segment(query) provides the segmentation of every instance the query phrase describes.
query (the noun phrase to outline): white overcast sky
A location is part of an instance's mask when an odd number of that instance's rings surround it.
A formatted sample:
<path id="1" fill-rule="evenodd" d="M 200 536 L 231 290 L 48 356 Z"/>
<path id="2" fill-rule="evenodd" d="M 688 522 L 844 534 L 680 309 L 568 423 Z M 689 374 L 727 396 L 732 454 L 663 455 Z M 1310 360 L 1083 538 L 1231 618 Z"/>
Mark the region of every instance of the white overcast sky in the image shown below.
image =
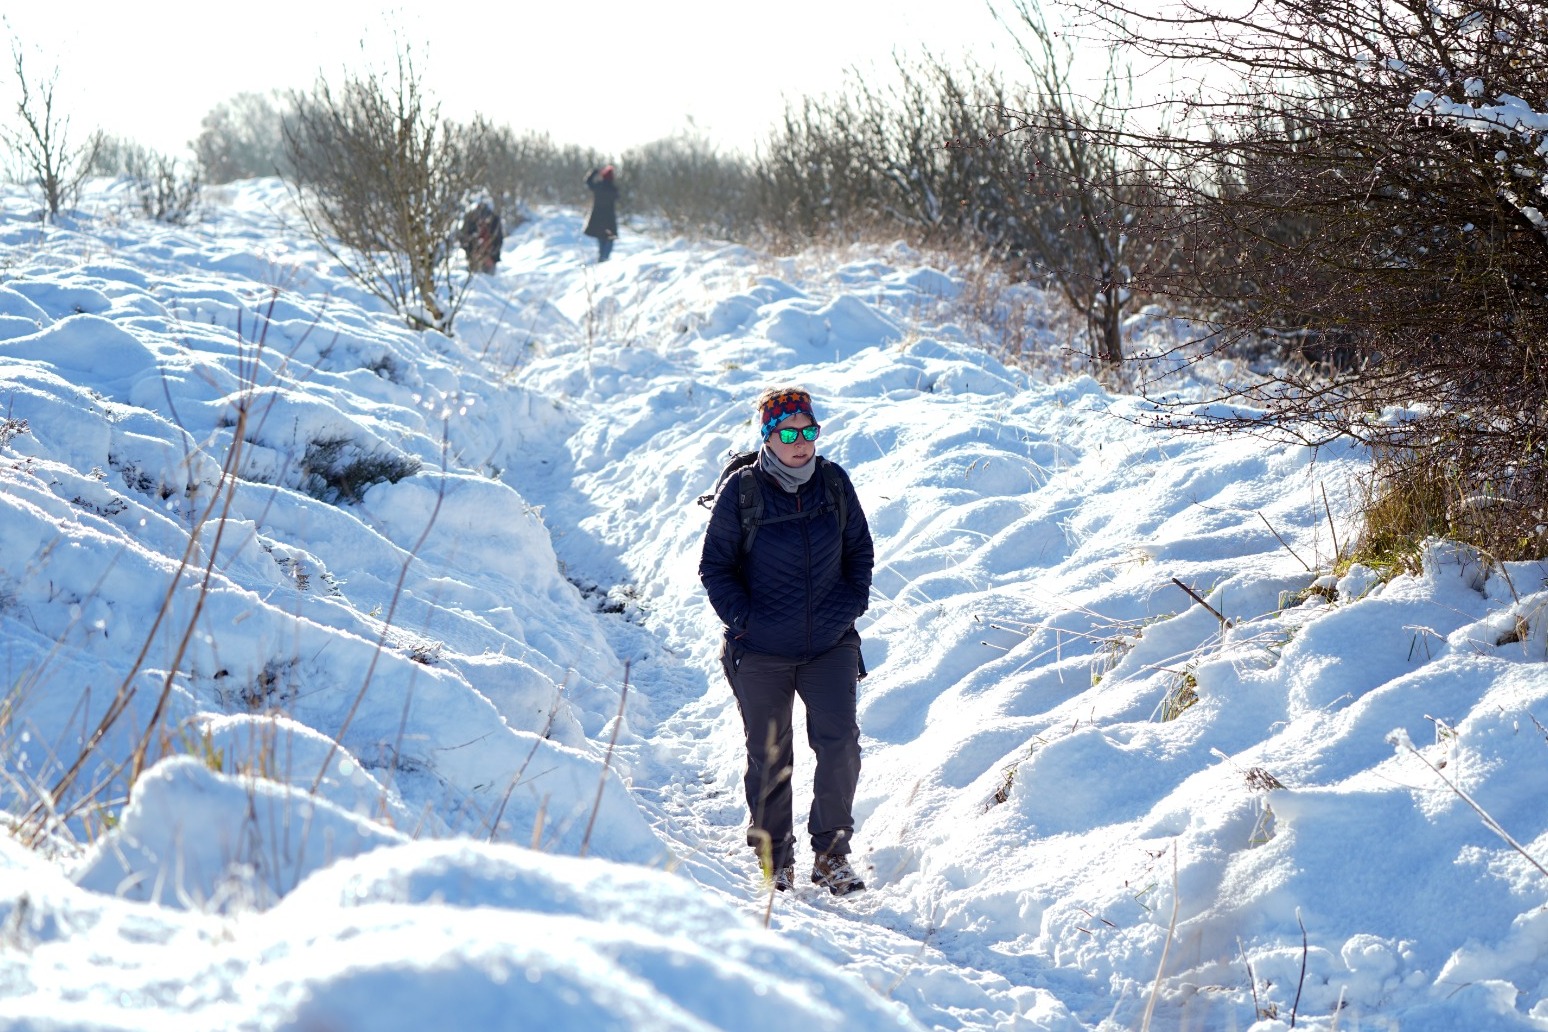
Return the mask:
<path id="1" fill-rule="evenodd" d="M 838 90 L 848 67 L 885 69 L 895 49 L 916 56 L 925 46 L 948 60 L 969 53 L 982 63 L 1013 67 L 1011 40 L 983 0 L 783 0 L 761 4 L 719 0 L 597 0 L 583 5 L 534 0 L 478 5 L 432 0 L 272 0 L 249 4 L 58 0 L 0 0 L 6 49 L 18 39 L 34 80 L 57 68 L 57 101 L 70 118 L 72 134 L 96 127 L 169 153 L 180 153 L 212 106 L 241 92 L 308 87 L 320 73 L 335 82 L 343 71 L 378 66 L 394 47 L 394 30 L 424 43 L 417 56 L 424 81 L 449 116 L 464 118 L 476 111 L 513 128 L 547 131 L 559 142 L 591 146 L 609 154 L 680 131 L 691 122 L 724 147 L 749 147 L 764 136 L 790 98 Z M 0 116 L 10 120 L 16 91 L 8 60 L 0 87 L 8 102 Z"/>

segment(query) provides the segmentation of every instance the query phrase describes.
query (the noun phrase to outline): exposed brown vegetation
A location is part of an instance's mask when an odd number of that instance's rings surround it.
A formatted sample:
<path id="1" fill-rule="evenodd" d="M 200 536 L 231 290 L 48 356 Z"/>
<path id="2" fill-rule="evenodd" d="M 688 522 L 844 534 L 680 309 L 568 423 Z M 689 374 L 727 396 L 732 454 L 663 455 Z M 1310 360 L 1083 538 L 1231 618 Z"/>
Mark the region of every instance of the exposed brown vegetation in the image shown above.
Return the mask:
<path id="1" fill-rule="evenodd" d="M 1125 131 L 1120 139 L 1158 188 L 1135 221 L 1135 232 L 1178 245 L 1167 260 L 1135 265 L 1136 284 L 1208 323 L 1220 347 L 1265 337 L 1298 344 L 1304 361 L 1235 398 L 1245 409 L 1212 425 L 1238 429 L 1286 431 L 1313 444 L 1344 437 L 1384 447 L 1391 475 L 1399 480 L 1446 469 L 1445 512 L 1488 510 L 1488 524 L 1450 520 L 1450 529 L 1514 553 L 1540 553 L 1548 483 L 1548 223 L 1536 207 L 1548 168 L 1542 130 L 1516 118 L 1513 97 L 1532 111 L 1548 111 L 1548 12 L 1540 4 L 1501 0 L 1466 5 L 1415 0 L 1328 5 L 1304 0 L 1270 0 L 1235 15 L 1215 3 L 1187 0 L 1163 16 L 1116 0 L 1098 0 L 1090 21 L 1141 56 L 1213 71 L 1211 79 L 1173 104 L 1173 121 L 1165 129 Z"/>

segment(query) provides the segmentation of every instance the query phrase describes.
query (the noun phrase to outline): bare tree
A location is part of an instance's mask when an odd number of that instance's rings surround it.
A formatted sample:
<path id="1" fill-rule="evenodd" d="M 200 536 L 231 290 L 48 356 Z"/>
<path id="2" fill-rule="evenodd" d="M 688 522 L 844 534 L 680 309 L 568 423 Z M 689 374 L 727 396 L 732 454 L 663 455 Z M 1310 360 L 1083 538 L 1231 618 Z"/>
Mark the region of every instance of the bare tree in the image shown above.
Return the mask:
<path id="1" fill-rule="evenodd" d="M 873 227 L 933 244 L 956 238 L 968 230 L 976 246 L 1002 244 L 1018 223 L 1007 211 L 1007 191 L 1021 193 L 1025 170 L 1015 146 L 998 144 L 1006 124 L 1000 113 L 1009 107 L 1007 90 L 995 74 L 971 67 L 962 73 L 931 57 L 915 63 L 897 56 L 894 76 L 883 77 L 852 71 L 846 91 L 832 97 L 804 97 L 799 106 L 788 106 L 783 121 L 765 142 L 754 165 L 758 195 L 757 216 L 785 235 L 852 237 Z"/>
<path id="2" fill-rule="evenodd" d="M 701 134 L 690 130 L 628 149 L 618 162 L 627 176 L 629 210 L 660 215 L 676 230 L 732 237 L 745 234 L 753 218 L 754 194 L 752 172 L 748 162 L 722 152 Z"/>
<path id="3" fill-rule="evenodd" d="M 787 105 L 784 117 L 760 150 L 757 168 L 760 218 L 775 236 L 802 237 L 852 234 L 878 221 L 881 214 L 867 185 L 879 157 L 877 144 L 861 137 L 862 120 L 857 110 L 864 101 L 851 93 L 829 98 L 803 97 L 799 106 Z M 854 84 L 864 88 L 857 75 Z"/>
<path id="4" fill-rule="evenodd" d="M 495 127 L 476 121 L 468 139 L 471 166 L 483 170 L 482 189 L 501 213 L 507 230 L 518 224 L 527 205 L 573 203 L 586 170 L 606 163 L 597 151 L 575 145 L 557 145 L 546 132 L 526 131 L 519 135 L 507 126 Z"/>
<path id="5" fill-rule="evenodd" d="M 1122 321 L 1134 302 L 1127 269 L 1134 255 L 1166 243 L 1135 232 L 1136 201 L 1149 189 L 1143 171 L 1121 145 L 1127 78 L 1111 63 L 1094 97 L 1079 97 L 1070 82 L 1073 53 L 1049 29 L 1037 8 L 1021 3 L 1013 30 L 1021 47 L 1029 82 L 1012 88 L 999 73 L 970 65 L 959 70 L 932 56 L 917 64 L 896 58 L 896 74 L 885 79 L 853 73 L 847 90 L 836 97 L 806 98 L 788 110 L 756 161 L 760 214 L 779 234 L 852 236 L 868 229 L 899 230 L 926 244 L 968 242 L 1018 271 L 1051 285 L 1087 323 L 1092 361 L 1110 368 L 1122 362 Z"/>
<path id="6" fill-rule="evenodd" d="M 1343 347 L 1343 370 L 1293 369 L 1249 395 L 1254 410 L 1235 425 L 1287 427 L 1311 442 L 1347 435 L 1381 446 L 1396 478 L 1418 479 L 1426 470 L 1446 469 L 1445 504 L 1431 529 L 1455 533 L 1480 504 L 1498 515 L 1486 544 L 1507 551 L 1540 551 L 1548 484 L 1548 223 L 1542 211 L 1548 180 L 1548 47 L 1548 5 L 1539 0 L 1352 0 L 1262 0 L 1246 7 L 1185 0 L 1161 13 L 1119 0 L 1085 3 L 1098 27 L 1146 55 L 1212 74 L 1180 100 L 1174 129 L 1126 139 L 1166 183 L 1168 200 L 1151 211 L 1153 225 L 1179 241 L 1183 262 L 1141 270 L 1148 287 L 1215 321 L 1227 341 L 1263 332 L 1310 332 Z"/>
<path id="7" fill-rule="evenodd" d="M 205 180 L 212 183 L 224 183 L 243 178 L 291 174 L 285 151 L 284 123 L 289 114 L 288 106 L 277 93 L 259 93 L 245 92 L 216 105 L 202 119 L 200 133 L 191 145 Z"/>
<path id="8" fill-rule="evenodd" d="M 1025 190 L 1006 192 L 1020 228 L 1016 243 L 1027 258 L 1089 322 L 1093 360 L 1112 368 L 1123 361 L 1122 321 L 1132 302 L 1131 266 L 1138 260 L 1163 261 L 1170 248 L 1166 238 L 1143 234 L 1136 223 L 1150 190 L 1143 163 L 1135 162 L 1124 145 L 1133 93 L 1130 76 L 1118 63 L 1116 50 L 1108 50 L 1108 62 L 1094 94 L 1082 96 L 1071 83 L 1076 53 L 1067 38 L 1054 33 L 1036 2 L 1014 0 L 1015 21 L 1002 21 L 1012 33 L 1030 80 L 1013 107 L 1003 107 L 1004 130 L 1024 141 Z"/>
<path id="9" fill-rule="evenodd" d="M 3 130 L 3 140 L 25 176 L 42 190 L 47 213 L 50 218 L 57 216 L 62 207 L 73 202 L 92 164 L 101 139 L 100 133 L 92 133 L 80 145 L 72 145 L 69 132 L 69 119 L 56 109 L 55 96 L 57 69 L 37 86 L 28 78 L 22 46 L 16 41 L 12 47 L 13 69 L 20 91 L 16 109 L 20 124 L 19 128 Z"/>
<path id="10" fill-rule="evenodd" d="M 468 272 L 452 259 L 450 244 L 472 193 L 480 188 L 485 177 L 474 156 L 481 152 L 477 139 L 489 129 L 482 121 L 464 127 L 441 117 L 438 106 L 428 100 L 407 48 L 401 48 L 394 76 L 352 76 L 337 90 L 320 80 L 309 93 L 291 96 L 295 116 L 284 125 L 286 152 L 297 182 L 300 208 L 314 238 L 361 286 L 393 307 L 412 328 L 450 332 L 469 283 Z"/>

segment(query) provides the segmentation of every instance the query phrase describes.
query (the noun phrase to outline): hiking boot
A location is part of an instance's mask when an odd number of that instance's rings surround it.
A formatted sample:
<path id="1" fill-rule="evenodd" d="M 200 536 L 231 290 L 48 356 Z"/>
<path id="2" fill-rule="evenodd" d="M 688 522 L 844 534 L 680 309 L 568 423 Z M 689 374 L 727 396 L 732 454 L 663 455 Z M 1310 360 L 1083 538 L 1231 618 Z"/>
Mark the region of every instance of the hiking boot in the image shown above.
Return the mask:
<path id="1" fill-rule="evenodd" d="M 846 855 L 818 855 L 815 861 L 811 878 L 814 883 L 828 888 L 833 895 L 841 896 L 864 890 L 866 885 L 850 865 Z"/>
<path id="2" fill-rule="evenodd" d="M 793 890 L 795 879 L 793 862 L 776 870 L 773 881 L 774 887 L 777 891 L 784 892 Z"/>

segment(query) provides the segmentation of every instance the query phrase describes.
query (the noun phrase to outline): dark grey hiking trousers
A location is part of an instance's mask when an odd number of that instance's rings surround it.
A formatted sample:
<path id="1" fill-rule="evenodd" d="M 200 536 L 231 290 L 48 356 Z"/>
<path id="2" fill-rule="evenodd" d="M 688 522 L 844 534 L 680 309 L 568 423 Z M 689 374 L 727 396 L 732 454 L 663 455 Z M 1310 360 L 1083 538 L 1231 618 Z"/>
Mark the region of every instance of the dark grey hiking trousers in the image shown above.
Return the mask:
<path id="1" fill-rule="evenodd" d="M 808 662 L 747 651 L 728 641 L 722 649 L 722 663 L 742 714 L 748 758 L 744 786 L 751 818 L 747 843 L 759 849 L 768 840 L 775 870 L 793 862 L 793 702 L 799 695 L 805 708 L 809 743 L 816 757 L 813 798 L 807 827 L 815 854 L 848 855 L 854 826 L 852 809 L 861 763 L 856 707 L 856 690 L 860 659 L 860 638 L 852 630 L 837 645 Z"/>

